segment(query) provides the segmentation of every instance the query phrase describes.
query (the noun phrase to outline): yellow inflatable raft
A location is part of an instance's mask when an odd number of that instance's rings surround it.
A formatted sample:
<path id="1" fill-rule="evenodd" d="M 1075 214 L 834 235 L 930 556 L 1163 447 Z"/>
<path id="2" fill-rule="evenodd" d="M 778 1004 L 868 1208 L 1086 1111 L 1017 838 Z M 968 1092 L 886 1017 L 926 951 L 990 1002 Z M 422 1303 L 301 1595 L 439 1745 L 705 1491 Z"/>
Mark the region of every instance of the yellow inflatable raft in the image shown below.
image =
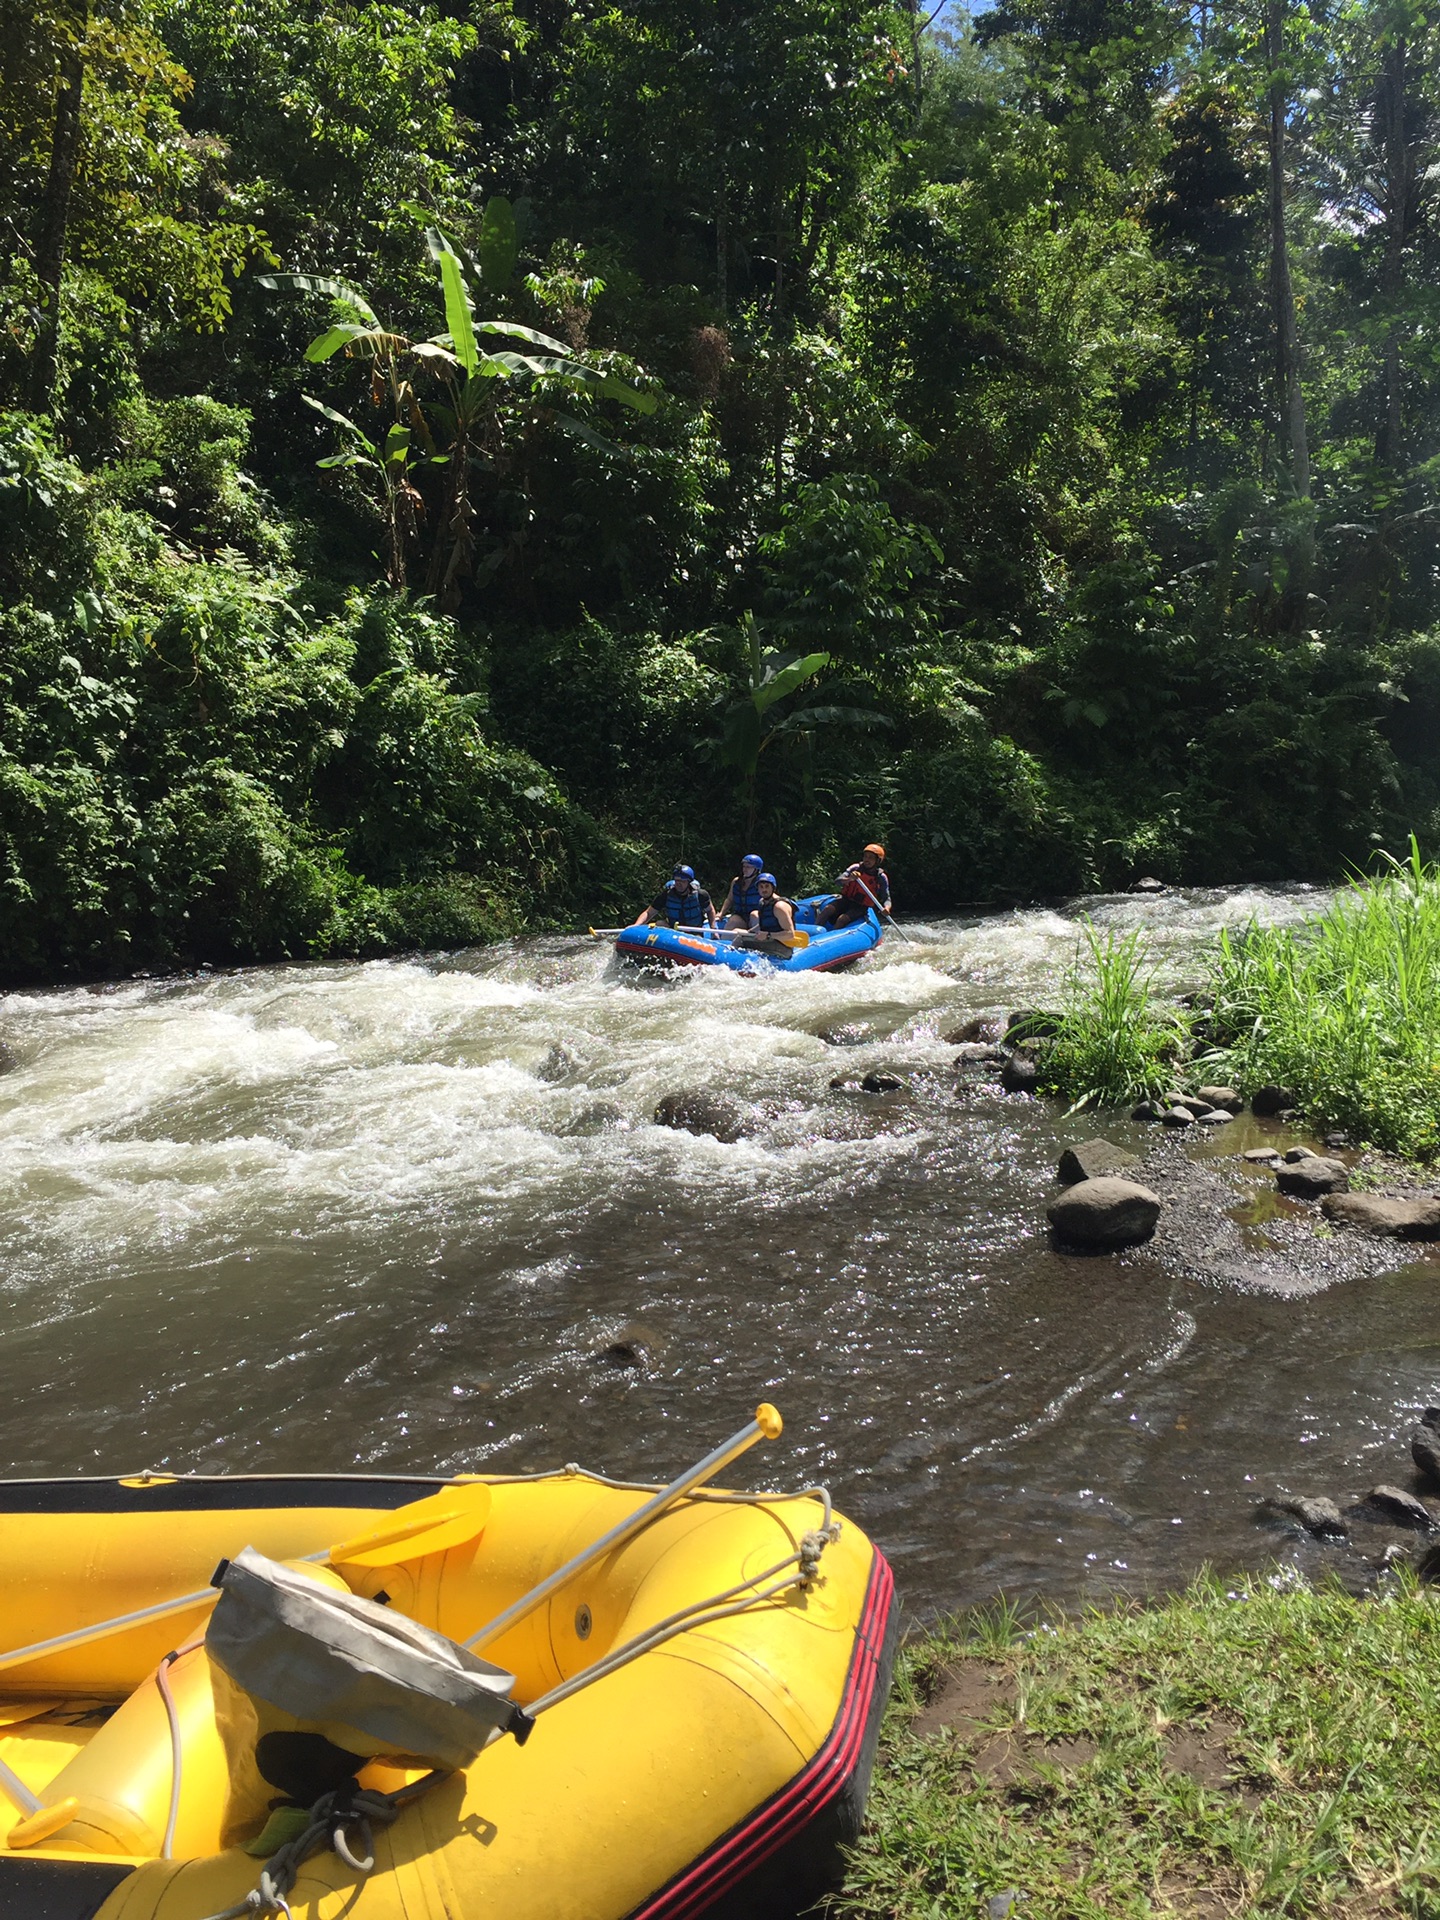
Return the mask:
<path id="1" fill-rule="evenodd" d="M 289 1912 L 313 1920 L 615 1920 L 794 1914 L 836 1881 L 842 1846 L 858 1829 L 889 1671 L 894 1586 L 883 1555 L 816 1490 L 793 1496 L 640 1489 L 572 1468 L 546 1476 L 451 1481 L 351 1476 L 169 1477 L 0 1482 L 5 1574 L 0 1624 L 0 1920 L 190 1920 Z M 350 1650 L 349 1634 L 370 1635 L 408 1688 L 411 1660 L 438 1677 L 416 1720 L 371 1697 L 371 1662 Z M 324 1658 L 345 1669 L 341 1693 L 307 1666 L 312 1601 Z"/>

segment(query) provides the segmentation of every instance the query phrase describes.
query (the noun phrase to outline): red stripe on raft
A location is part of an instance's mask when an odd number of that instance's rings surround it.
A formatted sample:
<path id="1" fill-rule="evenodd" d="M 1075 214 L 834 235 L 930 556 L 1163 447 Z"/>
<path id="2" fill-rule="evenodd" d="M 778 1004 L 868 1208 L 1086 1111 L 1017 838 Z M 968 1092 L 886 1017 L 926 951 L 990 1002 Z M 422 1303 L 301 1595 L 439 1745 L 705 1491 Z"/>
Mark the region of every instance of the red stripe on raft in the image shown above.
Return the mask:
<path id="1" fill-rule="evenodd" d="M 893 1575 L 882 1553 L 876 1548 L 866 1599 L 856 1637 L 856 1648 L 839 1713 L 824 1744 L 790 1784 L 688 1870 L 633 1914 L 630 1920 L 690 1920 L 804 1828 L 841 1791 L 856 1768 L 868 1726 L 894 1588 Z"/>

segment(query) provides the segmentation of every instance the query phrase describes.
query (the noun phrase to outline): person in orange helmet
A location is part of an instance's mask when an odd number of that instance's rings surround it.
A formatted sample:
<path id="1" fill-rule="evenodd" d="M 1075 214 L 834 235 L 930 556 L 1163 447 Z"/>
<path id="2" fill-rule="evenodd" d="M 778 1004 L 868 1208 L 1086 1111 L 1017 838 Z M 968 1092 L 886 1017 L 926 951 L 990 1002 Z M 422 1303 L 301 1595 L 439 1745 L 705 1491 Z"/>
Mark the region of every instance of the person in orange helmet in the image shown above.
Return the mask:
<path id="1" fill-rule="evenodd" d="M 864 849 L 860 860 L 849 866 L 840 877 L 838 897 L 821 909 L 817 917 L 820 924 L 829 927 L 844 927 L 864 919 L 866 912 L 876 904 L 888 914 L 891 910 L 891 893 L 888 877 L 882 865 L 885 855 L 884 846 L 871 842 Z"/>

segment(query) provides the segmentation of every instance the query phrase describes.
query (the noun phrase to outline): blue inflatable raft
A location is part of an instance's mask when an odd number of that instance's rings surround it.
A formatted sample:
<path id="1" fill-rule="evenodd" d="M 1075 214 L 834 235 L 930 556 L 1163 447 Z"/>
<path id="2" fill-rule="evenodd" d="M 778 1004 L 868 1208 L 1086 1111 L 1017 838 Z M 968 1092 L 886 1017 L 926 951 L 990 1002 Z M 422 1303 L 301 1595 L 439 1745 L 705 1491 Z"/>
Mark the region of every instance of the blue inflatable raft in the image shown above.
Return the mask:
<path id="1" fill-rule="evenodd" d="M 880 945 L 883 937 L 882 923 L 874 910 L 868 910 L 865 919 L 834 931 L 818 926 L 817 912 L 837 896 L 826 894 L 799 900 L 795 907 L 795 929 L 809 934 L 808 943 L 797 947 L 787 960 L 772 959 L 736 944 L 735 939 L 703 929 L 635 926 L 621 930 L 614 949 L 623 959 L 653 966 L 723 966 L 742 973 L 791 973 L 834 970 L 849 966 Z"/>

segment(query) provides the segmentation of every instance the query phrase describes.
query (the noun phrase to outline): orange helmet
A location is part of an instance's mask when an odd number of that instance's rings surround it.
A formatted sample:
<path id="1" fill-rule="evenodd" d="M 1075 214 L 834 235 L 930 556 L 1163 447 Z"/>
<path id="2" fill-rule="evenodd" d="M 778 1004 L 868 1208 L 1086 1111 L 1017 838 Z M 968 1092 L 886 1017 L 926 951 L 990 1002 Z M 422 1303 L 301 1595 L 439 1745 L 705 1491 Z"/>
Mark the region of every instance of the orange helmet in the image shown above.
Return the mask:
<path id="1" fill-rule="evenodd" d="M 863 852 L 875 854 L 879 858 L 883 860 L 885 857 L 885 848 L 877 843 L 871 843 L 864 847 Z"/>

